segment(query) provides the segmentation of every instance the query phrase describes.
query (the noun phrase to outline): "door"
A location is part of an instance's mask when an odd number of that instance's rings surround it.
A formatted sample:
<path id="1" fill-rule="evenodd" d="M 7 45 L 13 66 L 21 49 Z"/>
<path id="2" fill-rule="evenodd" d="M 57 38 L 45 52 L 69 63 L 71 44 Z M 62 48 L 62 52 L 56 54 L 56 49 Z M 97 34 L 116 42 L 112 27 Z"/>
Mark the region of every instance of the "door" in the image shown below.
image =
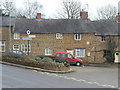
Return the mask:
<path id="1" fill-rule="evenodd" d="M 76 62 L 75 58 L 70 54 L 67 54 L 67 58 L 68 58 L 70 64 L 75 64 Z"/>

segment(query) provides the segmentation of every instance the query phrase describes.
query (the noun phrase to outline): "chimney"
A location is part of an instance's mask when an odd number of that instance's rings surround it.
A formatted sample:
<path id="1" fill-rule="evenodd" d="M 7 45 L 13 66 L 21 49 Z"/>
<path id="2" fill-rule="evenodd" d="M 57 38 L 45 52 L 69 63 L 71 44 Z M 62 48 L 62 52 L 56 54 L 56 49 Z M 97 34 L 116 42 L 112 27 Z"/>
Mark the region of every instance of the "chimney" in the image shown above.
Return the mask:
<path id="1" fill-rule="evenodd" d="M 83 11 L 83 9 L 80 13 L 81 19 L 86 20 L 88 19 L 88 12 L 87 11 Z"/>
<path id="2" fill-rule="evenodd" d="M 37 13 L 36 19 L 42 19 L 42 14 L 41 13 Z"/>
<path id="3" fill-rule="evenodd" d="M 116 22 L 119 23 L 120 23 L 120 13 L 118 13 L 118 15 L 116 17 Z"/>

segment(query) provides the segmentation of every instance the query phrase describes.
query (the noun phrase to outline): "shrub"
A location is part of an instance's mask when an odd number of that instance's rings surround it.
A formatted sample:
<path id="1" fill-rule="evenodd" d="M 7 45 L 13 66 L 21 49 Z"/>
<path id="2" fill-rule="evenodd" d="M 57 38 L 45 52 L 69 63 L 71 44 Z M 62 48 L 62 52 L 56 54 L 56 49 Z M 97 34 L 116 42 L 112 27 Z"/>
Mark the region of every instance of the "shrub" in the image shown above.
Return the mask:
<path id="1" fill-rule="evenodd" d="M 45 56 L 41 55 L 43 56 L 36 56 L 36 60 L 38 61 L 49 62 L 53 62 L 53 61 L 58 63 L 62 63 L 67 67 L 71 66 L 70 65 L 67 59 L 64 59 L 52 56 Z"/>
<path id="2" fill-rule="evenodd" d="M 39 57 L 39 60 L 35 60 L 35 57 L 31 56 L 23 56 L 25 57 L 15 54 L 3 54 L 2 57 L 2 61 L 11 63 L 23 65 L 28 66 L 40 68 L 50 70 L 60 71 L 64 70 L 68 70 L 70 69 L 63 64 L 64 63 L 59 63 L 52 60 L 52 58 L 46 57 L 45 57 L 41 59 Z"/>

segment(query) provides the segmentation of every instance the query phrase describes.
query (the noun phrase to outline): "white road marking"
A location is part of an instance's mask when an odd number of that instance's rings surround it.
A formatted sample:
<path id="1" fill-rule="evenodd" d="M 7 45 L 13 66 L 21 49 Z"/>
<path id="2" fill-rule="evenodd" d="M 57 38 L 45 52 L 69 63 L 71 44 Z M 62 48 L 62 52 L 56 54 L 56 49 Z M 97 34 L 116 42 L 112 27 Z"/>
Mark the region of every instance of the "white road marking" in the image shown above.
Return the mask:
<path id="1" fill-rule="evenodd" d="M 33 70 L 35 72 L 39 72 L 37 70 Z"/>
<path id="2" fill-rule="evenodd" d="M 71 77 L 63 76 L 53 73 L 43 72 L 39 72 L 39 73 L 48 75 L 49 76 L 54 76 L 66 79 L 71 80 L 77 81 L 78 82 L 82 82 L 90 84 L 96 84 L 96 85 L 108 88 L 118 88 L 112 85 L 104 84 L 104 85 L 97 82 L 92 82 L 82 79 L 78 79 L 74 77 Z M 36 72 L 38 71 L 34 70 L 32 71 Z"/>

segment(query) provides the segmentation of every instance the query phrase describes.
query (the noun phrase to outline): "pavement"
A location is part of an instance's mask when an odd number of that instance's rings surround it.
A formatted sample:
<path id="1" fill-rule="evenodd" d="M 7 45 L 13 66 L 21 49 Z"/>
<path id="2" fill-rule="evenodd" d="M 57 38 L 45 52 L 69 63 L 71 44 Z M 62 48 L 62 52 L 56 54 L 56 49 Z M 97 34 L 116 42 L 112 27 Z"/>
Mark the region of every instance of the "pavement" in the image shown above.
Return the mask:
<path id="1" fill-rule="evenodd" d="M 111 63 L 99 64 L 94 64 L 88 63 L 84 63 L 84 66 L 88 66 L 97 67 L 104 67 L 108 68 L 106 67 L 111 68 L 120 68 L 120 64 Z"/>

